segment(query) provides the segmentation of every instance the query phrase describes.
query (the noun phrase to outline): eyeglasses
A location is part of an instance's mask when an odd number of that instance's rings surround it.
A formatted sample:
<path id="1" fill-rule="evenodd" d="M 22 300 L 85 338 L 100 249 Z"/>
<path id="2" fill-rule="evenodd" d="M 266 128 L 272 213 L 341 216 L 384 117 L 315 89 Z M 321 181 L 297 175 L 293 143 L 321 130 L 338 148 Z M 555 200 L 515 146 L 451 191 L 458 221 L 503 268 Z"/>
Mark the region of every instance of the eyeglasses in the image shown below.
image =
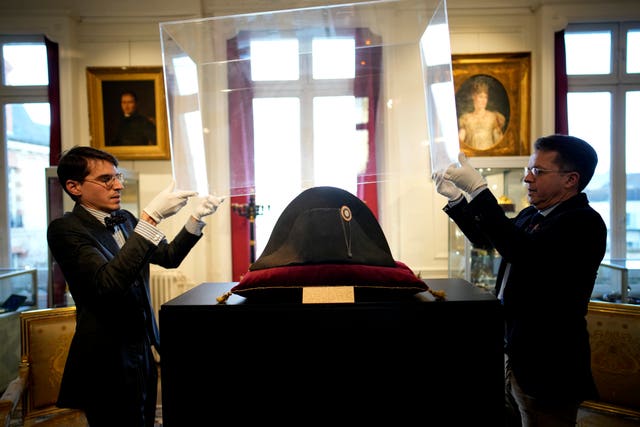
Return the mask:
<path id="1" fill-rule="evenodd" d="M 85 179 L 83 180 L 89 182 L 103 186 L 104 188 L 108 190 L 112 189 L 116 179 L 122 184 L 125 185 L 125 177 L 123 173 L 118 173 L 114 175 L 103 175 L 99 176 L 96 180 L 90 179 Z"/>
<path id="2" fill-rule="evenodd" d="M 569 173 L 572 171 L 553 170 L 549 169 L 545 169 L 537 167 L 525 167 L 524 170 L 524 175 L 526 176 L 530 173 L 535 177 L 537 177 L 542 174 L 549 173 Z"/>

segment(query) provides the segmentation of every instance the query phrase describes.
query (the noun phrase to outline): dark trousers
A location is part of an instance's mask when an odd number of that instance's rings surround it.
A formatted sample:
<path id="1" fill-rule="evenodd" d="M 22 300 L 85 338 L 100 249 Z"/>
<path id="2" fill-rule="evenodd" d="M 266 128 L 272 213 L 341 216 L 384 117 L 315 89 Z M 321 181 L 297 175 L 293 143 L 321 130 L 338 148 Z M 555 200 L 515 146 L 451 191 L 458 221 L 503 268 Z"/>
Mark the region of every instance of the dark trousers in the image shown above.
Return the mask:
<path id="1" fill-rule="evenodd" d="M 508 357 L 505 354 L 505 367 L 506 391 L 509 396 L 507 401 L 515 405 L 520 417 L 520 425 L 523 427 L 575 427 L 579 407 L 579 403 L 568 403 L 561 405 L 556 405 L 552 406 L 540 404 L 537 399 L 532 396 L 526 394 L 520 387 L 509 365 Z M 515 414 L 512 413 L 511 423 L 515 421 Z"/>
<path id="2" fill-rule="evenodd" d="M 158 368 L 152 354 L 151 347 L 146 345 L 131 349 L 133 363 L 127 369 L 127 384 L 121 395 L 109 397 L 84 410 L 90 427 L 154 427 L 155 421 L 158 387 Z"/>

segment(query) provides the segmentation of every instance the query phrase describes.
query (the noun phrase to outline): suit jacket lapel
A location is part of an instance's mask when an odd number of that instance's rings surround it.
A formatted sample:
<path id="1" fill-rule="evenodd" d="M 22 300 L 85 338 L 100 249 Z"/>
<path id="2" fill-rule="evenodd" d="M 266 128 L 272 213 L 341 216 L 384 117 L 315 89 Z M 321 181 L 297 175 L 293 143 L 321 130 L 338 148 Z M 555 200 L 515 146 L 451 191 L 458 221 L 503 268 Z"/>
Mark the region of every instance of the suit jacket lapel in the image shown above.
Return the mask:
<path id="1" fill-rule="evenodd" d="M 106 226 L 99 221 L 84 208 L 80 205 L 76 204 L 72 212 L 79 217 L 84 225 L 86 227 L 91 230 L 91 234 L 110 255 L 112 259 L 119 250 L 119 247 L 112 234 L 106 227 Z"/>
<path id="2" fill-rule="evenodd" d="M 134 225 L 128 220 L 122 224 L 120 228 L 121 228 L 123 235 L 126 241 L 128 239 L 130 235 L 133 231 Z"/>
<path id="3" fill-rule="evenodd" d="M 536 214 L 537 210 L 532 206 L 531 206 L 522 211 L 517 217 L 514 224 L 520 229 L 524 229 L 534 215 Z"/>

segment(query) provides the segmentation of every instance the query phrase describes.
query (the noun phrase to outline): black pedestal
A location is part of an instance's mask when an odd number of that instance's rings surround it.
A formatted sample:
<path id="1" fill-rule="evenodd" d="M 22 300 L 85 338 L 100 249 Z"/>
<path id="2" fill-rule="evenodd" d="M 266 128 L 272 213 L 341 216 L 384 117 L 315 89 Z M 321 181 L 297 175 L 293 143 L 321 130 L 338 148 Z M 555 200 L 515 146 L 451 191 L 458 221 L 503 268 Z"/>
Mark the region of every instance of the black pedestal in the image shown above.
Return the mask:
<path id="1" fill-rule="evenodd" d="M 223 305 L 215 300 L 235 283 L 205 283 L 162 305 L 160 312 L 163 418 L 165 427 L 203 426 L 258 422 L 262 425 L 312 425 L 329 422 L 340 426 L 343 421 L 376 422 L 391 421 L 391 425 L 503 425 L 504 394 L 503 353 L 503 324 L 500 305 L 494 296 L 460 279 L 426 279 L 429 288 L 446 291 L 446 301 L 434 301 L 427 292 L 404 300 L 341 304 L 264 304 L 233 296 Z"/>

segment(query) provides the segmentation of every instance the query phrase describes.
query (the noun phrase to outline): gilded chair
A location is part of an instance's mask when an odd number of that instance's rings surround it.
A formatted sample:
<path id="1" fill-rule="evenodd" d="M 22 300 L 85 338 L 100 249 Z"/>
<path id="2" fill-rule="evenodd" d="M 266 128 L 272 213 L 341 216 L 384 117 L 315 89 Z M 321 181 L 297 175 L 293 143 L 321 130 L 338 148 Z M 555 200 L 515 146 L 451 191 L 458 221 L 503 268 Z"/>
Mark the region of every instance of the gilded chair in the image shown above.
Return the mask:
<path id="1" fill-rule="evenodd" d="M 577 426 L 593 426 L 604 425 L 611 427 L 640 426 L 640 306 L 636 305 L 591 301 L 587 317 L 591 348 L 591 366 L 600 397 L 598 401 L 586 401 L 581 404 Z"/>
<path id="2" fill-rule="evenodd" d="M 27 311 L 20 313 L 21 343 L 21 361 L 18 377 L 12 381 L 0 400 L 0 425 L 9 426 L 12 420 L 21 414 L 23 427 L 37 426 L 42 427 L 60 426 L 69 427 L 85 427 L 89 425 L 81 411 L 59 408 L 55 406 L 63 371 L 72 337 L 75 330 L 75 307 L 65 307 Z M 21 413 L 15 409 L 21 404 Z"/>

